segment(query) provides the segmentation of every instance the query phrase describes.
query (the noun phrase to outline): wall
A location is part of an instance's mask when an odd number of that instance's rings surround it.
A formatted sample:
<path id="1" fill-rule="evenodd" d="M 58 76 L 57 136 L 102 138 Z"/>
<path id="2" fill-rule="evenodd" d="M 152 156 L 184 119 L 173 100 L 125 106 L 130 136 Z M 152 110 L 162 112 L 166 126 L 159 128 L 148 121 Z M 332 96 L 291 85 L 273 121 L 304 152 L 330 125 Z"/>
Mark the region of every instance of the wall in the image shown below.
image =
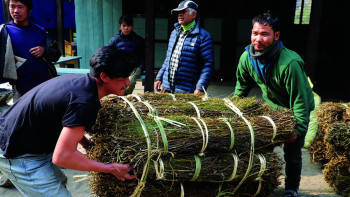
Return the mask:
<path id="1" fill-rule="evenodd" d="M 94 52 L 99 48 L 103 46 L 108 44 L 109 40 L 119 31 L 119 18 L 122 14 L 122 0 L 75 0 L 76 14 L 76 24 L 77 46 L 78 55 L 82 57 L 80 64 L 81 68 L 89 68 L 89 61 Z"/>
<path id="2" fill-rule="evenodd" d="M 323 3 L 321 12 L 322 18 L 312 18 L 312 20 L 320 20 L 320 26 L 318 30 L 319 36 L 318 36 L 316 52 L 316 66 L 314 74 L 315 86 L 314 90 L 321 96 L 323 102 L 329 99 L 333 101 L 350 102 L 350 82 L 349 78 L 350 68 L 350 64 L 347 58 L 350 41 L 348 38 L 348 33 L 347 28 L 349 1 L 338 0 L 330 1 L 323 0 Z M 314 35 L 310 35 L 310 39 L 313 39 Z"/>

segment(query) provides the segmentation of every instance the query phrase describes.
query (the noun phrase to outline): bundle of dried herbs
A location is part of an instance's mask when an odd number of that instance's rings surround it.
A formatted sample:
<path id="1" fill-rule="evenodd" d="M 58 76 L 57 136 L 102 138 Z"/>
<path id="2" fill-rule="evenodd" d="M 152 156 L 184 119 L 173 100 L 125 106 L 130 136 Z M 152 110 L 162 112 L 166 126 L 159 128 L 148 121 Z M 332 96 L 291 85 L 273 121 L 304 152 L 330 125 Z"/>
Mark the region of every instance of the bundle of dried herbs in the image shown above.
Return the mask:
<path id="1" fill-rule="evenodd" d="M 323 171 L 325 180 L 336 192 L 342 196 L 346 197 L 350 196 L 350 160 L 344 156 L 337 156 L 339 157 L 334 157 L 326 164 L 324 169 Z"/>
<path id="2" fill-rule="evenodd" d="M 261 163 L 258 159 L 257 154 L 254 160 L 252 171 L 249 176 L 237 190 L 237 186 L 243 177 L 237 176 L 231 181 L 215 182 L 202 182 L 184 181 L 180 182 L 176 181 L 150 181 L 146 183 L 150 186 L 146 187 L 142 196 L 181 196 L 181 191 L 186 196 L 248 196 L 252 196 L 255 194 L 259 194 L 256 196 L 269 196 L 273 191 L 280 183 L 276 177 L 280 177 L 281 168 L 281 164 L 279 163 L 278 156 L 274 153 L 268 152 L 263 153 L 259 153 L 266 158 L 266 169 L 261 171 Z"/>
<path id="3" fill-rule="evenodd" d="M 339 194 L 343 196 L 350 196 L 350 186 L 349 182 L 350 178 L 350 103 L 344 103 L 324 102 L 320 107 L 319 105 L 318 116 L 319 125 L 318 136 L 311 143 L 308 149 L 314 161 L 325 165 L 325 167 L 323 171 L 326 182 Z"/>
<path id="4" fill-rule="evenodd" d="M 197 181 L 218 182 L 222 182 L 229 179 L 236 170 L 235 176 L 238 177 L 244 176 L 242 174 L 247 168 L 249 161 L 249 152 L 239 154 L 231 153 L 226 153 L 210 152 L 204 155 L 180 153 L 166 153 L 159 151 L 153 151 L 150 161 L 153 165 L 162 166 L 162 180 L 177 181 L 188 181 L 193 180 Z M 144 150 L 135 148 L 135 146 L 129 146 L 129 141 L 122 141 L 117 137 L 109 135 L 97 135 L 93 138 L 92 145 L 89 149 L 88 154 L 89 158 L 106 163 L 117 162 L 127 164 L 137 163 L 135 174 L 141 175 L 145 164 L 147 161 L 147 152 Z M 148 170 L 150 174 L 157 175 L 156 168 Z M 270 158 L 271 153 L 270 152 L 263 155 L 265 157 Z M 196 172 L 200 173 L 200 176 L 193 178 Z M 256 159 L 255 163 L 258 163 Z"/>
<path id="5" fill-rule="evenodd" d="M 141 196 L 180 196 L 182 192 L 187 196 L 252 196 L 255 194 L 259 194 L 258 196 L 269 196 L 280 183 L 278 178 L 281 174 L 281 164 L 276 153 L 270 152 L 256 154 L 253 161 L 250 172 L 247 177 L 244 177 L 249 164 L 248 157 L 242 154 L 235 162 L 232 155 L 218 154 L 214 156 L 206 156 L 200 157 L 201 163 L 201 168 L 196 163 L 196 159 L 186 158 L 182 158 L 170 160 L 171 156 L 163 157 L 164 170 L 160 170 L 160 166 L 154 165 L 160 161 L 159 157 L 155 156 L 149 169 L 149 175 Z M 116 179 L 113 175 L 101 173 L 92 172 L 92 178 L 90 184 L 93 192 L 99 196 L 128 196 L 132 195 L 138 183 L 136 180 L 128 180 L 123 182 Z M 141 162 L 137 168 L 133 172 L 140 177 L 142 173 L 143 167 Z M 211 181 L 213 180 L 206 181 L 207 178 L 217 179 L 222 181 Z M 243 178 L 245 182 L 239 187 L 237 187 Z M 198 175 L 195 174 L 199 167 L 200 169 Z M 182 181 L 178 181 L 173 179 L 185 179 Z M 192 179 L 197 176 L 196 180 Z"/>
<path id="6" fill-rule="evenodd" d="M 350 122 L 350 117 L 349 108 L 350 104 L 342 103 L 329 102 L 325 102 L 320 105 L 317 113 L 318 125 L 319 123 L 317 135 L 308 148 L 309 151 L 314 162 L 325 164 L 331 159 L 330 154 L 334 154 L 330 150 L 330 145 L 326 140 L 325 135 L 331 132 L 332 128 L 336 122 Z"/>
<path id="7" fill-rule="evenodd" d="M 205 100 L 205 97 L 200 95 L 190 94 L 179 93 L 175 94 L 167 93 L 160 94 L 147 92 L 146 93 L 140 94 L 137 95 L 144 99 L 142 100 L 155 101 L 194 101 Z"/>
<path id="8" fill-rule="evenodd" d="M 182 191 L 177 189 L 173 190 L 173 186 L 183 182 L 188 186 L 198 188 L 195 193 L 210 193 L 230 196 L 239 193 L 253 195 L 257 193 L 268 193 L 279 184 L 277 180 L 280 172 L 281 165 L 271 151 L 271 147 L 284 141 L 296 134 L 295 128 L 296 122 L 290 110 L 282 110 L 274 111 L 269 107 L 256 98 L 231 98 L 226 100 L 211 98 L 204 100 L 200 97 L 191 95 L 171 95 L 171 99 L 152 94 L 145 94 L 132 97 L 119 97 L 110 95 L 102 100 L 102 108 L 99 113 L 96 123 L 90 133 L 92 137 L 92 145 L 88 152 L 89 158 L 106 163 L 116 162 L 127 164 L 137 164 L 134 172 L 140 179 L 136 180 L 131 180 L 124 182 L 118 181 L 113 175 L 93 172 L 91 182 L 92 192 L 100 196 L 123 196 L 132 194 L 145 196 L 153 194 L 159 196 L 169 196 Z M 214 189 L 206 186 L 207 184 L 216 185 Z M 257 156 L 257 152 L 263 153 L 263 157 Z"/>
<path id="9" fill-rule="evenodd" d="M 232 152 L 233 150 L 238 153 L 248 151 L 251 143 L 251 133 L 246 123 L 240 117 L 235 117 L 230 119 L 210 118 L 205 118 L 199 119 L 186 116 L 171 116 L 161 117 L 168 120 L 157 124 L 153 117 L 148 116 L 143 119 L 146 126 L 153 150 L 179 153 L 183 152 L 197 154 L 195 153 L 216 151 L 227 152 Z M 250 122 L 254 131 L 255 140 L 254 145 L 256 149 L 263 148 L 273 144 L 277 144 L 283 142 L 287 139 L 295 134 L 295 122 L 293 122 L 289 113 L 274 114 L 271 118 L 276 126 L 278 133 L 274 133 L 273 127 L 267 119 L 260 117 L 252 118 Z M 128 123 L 127 128 L 121 128 L 117 125 L 115 130 L 118 132 L 114 133 L 117 138 L 128 139 L 129 145 L 140 150 L 147 149 L 147 141 L 141 125 L 137 119 L 134 119 Z M 167 122 L 169 120 L 177 122 L 171 122 Z M 162 130 L 159 128 L 161 123 Z"/>
<path id="10" fill-rule="evenodd" d="M 340 155 L 344 155 L 346 157 L 350 160 L 350 124 L 349 124 L 342 122 L 338 122 L 333 124 L 332 129 L 331 127 L 330 132 L 325 135 L 325 141 L 329 144 L 330 150 L 326 152 L 328 153 L 326 157 L 333 158 L 331 157 L 336 157 Z"/>
<path id="11" fill-rule="evenodd" d="M 182 115 L 198 115 L 196 109 L 197 108 L 201 117 L 216 117 L 223 116 L 227 117 L 233 115 L 232 110 L 227 107 L 224 100 L 219 98 L 207 98 L 203 100 L 203 97 L 195 95 L 191 96 L 187 94 L 174 94 L 173 96 L 176 100 L 163 99 L 158 96 L 150 96 L 155 94 L 153 93 L 145 93 L 134 97 L 129 95 L 129 99 L 133 99 L 137 103 L 134 103 L 138 110 L 143 111 L 139 108 L 143 108 L 146 106 L 142 106 L 142 102 L 137 102 L 140 100 L 144 101 L 148 103 L 154 108 L 156 109 L 159 115 L 163 115 L 168 113 Z M 231 97 L 227 99 L 231 102 L 238 108 L 247 116 L 256 116 L 271 113 L 272 108 L 267 105 L 262 103 L 262 100 L 258 99 L 254 97 L 246 98 Z M 187 97 L 190 97 L 190 100 L 186 100 Z M 150 98 L 154 98 L 154 100 L 149 100 Z"/>
<path id="12" fill-rule="evenodd" d="M 193 101 L 186 101 L 182 100 L 178 101 L 168 100 L 144 100 L 142 95 L 140 95 L 141 102 L 135 97 L 128 97 L 128 99 L 137 110 L 142 117 L 142 118 L 147 117 L 150 113 L 149 107 L 152 107 L 152 110 L 155 110 L 158 116 L 166 116 L 170 114 L 173 116 L 180 116 L 185 115 L 195 117 L 199 116 L 202 117 L 220 117 L 229 118 L 233 116 L 237 118 L 237 114 L 227 107 L 222 99 L 216 98 L 211 98 L 204 101 L 200 99 Z M 119 126 L 127 126 L 131 120 L 135 119 L 135 115 L 133 111 L 130 107 L 124 100 L 117 96 L 110 95 L 102 99 L 101 102 L 103 107 L 100 111 L 98 119 L 99 120 L 92 131 L 90 131 L 91 134 L 105 132 L 113 132 L 116 124 Z M 272 109 L 258 99 L 254 98 L 230 98 L 230 101 L 247 116 L 260 116 L 271 113 Z M 145 98 L 149 98 L 150 93 L 145 94 Z M 195 98 L 200 98 L 202 97 L 196 96 Z M 175 97 L 178 97 L 177 93 Z"/>

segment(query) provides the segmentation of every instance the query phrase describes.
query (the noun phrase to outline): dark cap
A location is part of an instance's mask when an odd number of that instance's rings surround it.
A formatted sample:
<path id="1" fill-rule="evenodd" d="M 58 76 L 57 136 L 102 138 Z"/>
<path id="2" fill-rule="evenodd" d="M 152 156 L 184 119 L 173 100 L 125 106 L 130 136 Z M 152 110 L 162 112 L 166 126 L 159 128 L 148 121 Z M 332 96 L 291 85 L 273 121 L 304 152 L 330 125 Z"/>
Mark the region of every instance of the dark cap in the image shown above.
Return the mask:
<path id="1" fill-rule="evenodd" d="M 178 12 L 183 10 L 187 8 L 191 8 L 195 10 L 197 13 L 198 11 L 198 5 L 194 2 L 190 0 L 185 0 L 183 1 L 179 4 L 177 8 L 173 9 L 171 12 L 173 15 L 173 12 Z"/>

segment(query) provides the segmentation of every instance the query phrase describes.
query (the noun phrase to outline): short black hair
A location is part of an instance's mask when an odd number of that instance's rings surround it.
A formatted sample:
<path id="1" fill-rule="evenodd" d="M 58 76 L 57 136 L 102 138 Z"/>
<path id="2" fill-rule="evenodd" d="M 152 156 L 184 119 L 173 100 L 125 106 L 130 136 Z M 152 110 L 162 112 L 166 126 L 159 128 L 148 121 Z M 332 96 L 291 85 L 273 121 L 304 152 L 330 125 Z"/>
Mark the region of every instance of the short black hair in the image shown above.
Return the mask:
<path id="1" fill-rule="evenodd" d="M 32 0 L 12 0 L 15 1 L 19 1 L 25 5 L 27 6 L 29 11 L 33 9 L 33 5 Z M 5 3 L 8 7 L 11 0 L 5 0 Z"/>
<path id="2" fill-rule="evenodd" d="M 270 26 L 274 32 L 276 32 L 280 31 L 280 19 L 276 16 L 274 16 L 270 11 L 266 11 L 268 12 L 265 12 L 256 16 L 252 19 L 252 23 L 253 27 L 256 22 L 263 25 Z"/>
<path id="3" fill-rule="evenodd" d="M 90 75 L 94 77 L 99 78 L 102 72 L 106 73 L 109 77 L 114 78 L 122 78 L 129 77 L 130 75 L 136 67 L 136 61 L 134 57 L 128 52 L 124 50 L 119 49 L 113 45 L 107 45 L 109 46 L 104 46 L 98 49 L 93 55 L 90 60 Z"/>
<path id="4" fill-rule="evenodd" d="M 133 25 L 133 18 L 131 16 L 125 15 L 123 17 L 122 15 L 119 19 L 119 25 L 121 25 L 124 21 L 129 27 L 129 25 Z"/>

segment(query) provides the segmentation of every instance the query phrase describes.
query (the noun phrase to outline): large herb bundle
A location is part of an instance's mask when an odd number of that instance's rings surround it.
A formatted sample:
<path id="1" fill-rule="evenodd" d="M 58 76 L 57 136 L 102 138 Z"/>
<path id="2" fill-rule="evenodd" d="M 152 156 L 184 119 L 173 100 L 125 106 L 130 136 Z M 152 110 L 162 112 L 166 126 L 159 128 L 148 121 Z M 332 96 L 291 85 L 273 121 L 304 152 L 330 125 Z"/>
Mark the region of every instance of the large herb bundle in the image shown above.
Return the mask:
<path id="1" fill-rule="evenodd" d="M 348 197 L 350 194 L 350 161 L 347 157 L 343 156 L 332 157 L 331 159 L 325 166 L 324 170 L 323 171 L 326 182 L 339 194 L 345 197 Z"/>
<path id="2" fill-rule="evenodd" d="M 326 182 L 339 194 L 343 196 L 350 196 L 350 122 L 350 103 L 345 103 L 325 102 L 318 108 L 318 119 L 319 125 L 318 134 L 314 140 L 311 143 L 308 149 L 314 161 L 325 165 L 325 167 L 323 171 Z"/>
<path id="3" fill-rule="evenodd" d="M 211 98 L 204 100 L 199 96 L 184 94 L 155 94 L 148 93 L 137 96 L 129 97 L 121 97 L 110 95 L 102 100 L 102 108 L 99 113 L 97 121 L 91 132 L 93 144 L 88 151 L 88 156 L 92 159 L 107 163 L 114 162 L 129 164 L 138 164 L 134 171 L 139 180 L 119 181 L 112 175 L 100 173 L 92 173 L 91 185 L 93 192 L 100 196 L 118 196 L 141 195 L 171 196 L 185 191 L 185 194 L 199 194 L 227 195 L 250 194 L 269 194 L 279 183 L 277 179 L 280 174 L 281 165 L 278 161 L 277 156 L 272 153 L 272 147 L 296 134 L 295 128 L 296 122 L 290 110 L 282 110 L 274 111 L 269 107 L 256 98 L 234 98 L 224 99 Z"/>

